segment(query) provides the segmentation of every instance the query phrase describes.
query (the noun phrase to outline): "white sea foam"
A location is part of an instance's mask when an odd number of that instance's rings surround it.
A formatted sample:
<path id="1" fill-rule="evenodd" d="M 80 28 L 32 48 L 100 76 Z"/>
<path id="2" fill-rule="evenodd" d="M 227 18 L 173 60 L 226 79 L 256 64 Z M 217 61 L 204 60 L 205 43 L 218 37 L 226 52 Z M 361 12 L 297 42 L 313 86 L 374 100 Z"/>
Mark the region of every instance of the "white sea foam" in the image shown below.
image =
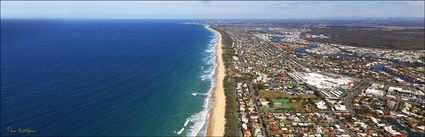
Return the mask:
<path id="1" fill-rule="evenodd" d="M 175 132 L 175 133 L 179 135 L 182 134 L 185 129 L 185 128 L 188 124 L 190 120 L 189 118 L 186 118 L 186 120 L 183 126 L 179 131 Z"/>
<path id="2" fill-rule="evenodd" d="M 212 66 L 203 71 L 203 73 L 200 78 L 201 78 L 202 81 L 208 80 L 212 80 L 215 72 L 215 66 Z"/>
<path id="3" fill-rule="evenodd" d="M 209 94 L 205 93 L 190 93 L 194 96 L 199 96 L 197 95 L 206 96 Z"/>
<path id="4" fill-rule="evenodd" d="M 201 80 L 203 81 L 208 80 L 212 80 L 213 77 L 215 72 L 216 63 L 216 59 L 215 54 L 217 38 L 216 34 L 214 34 L 212 40 L 211 40 L 209 45 L 205 52 L 206 57 L 202 59 L 205 63 L 206 61 L 206 65 L 202 66 L 201 69 L 203 72 L 203 74 L 201 76 Z M 207 29 L 211 31 L 213 31 L 209 29 L 209 28 Z"/>
<path id="5" fill-rule="evenodd" d="M 188 126 L 187 125 L 189 122 L 189 118 L 187 118 L 184 124 L 184 126 Z"/>
<path id="6" fill-rule="evenodd" d="M 214 76 L 217 64 L 215 55 L 216 49 L 217 35 L 212 29 L 207 26 L 204 27 L 214 34 L 212 39 L 207 50 L 205 50 L 207 56 L 205 59 L 206 63 L 206 67 L 202 67 L 204 73 L 201 77 L 201 80 L 210 80 L 211 82 L 209 90 L 206 94 L 204 92 L 204 95 L 206 95 L 203 106 L 203 110 L 199 112 L 194 114 L 189 118 L 189 122 L 191 123 L 187 131 L 186 137 L 187 136 L 205 136 L 206 132 L 205 128 L 207 125 L 210 110 L 212 102 L 211 101 L 211 94 L 213 89 L 215 85 L 215 80 Z M 197 93 L 193 93 L 191 94 L 195 96 L 199 94 Z"/>
<path id="7" fill-rule="evenodd" d="M 176 134 L 179 135 L 183 132 L 185 128 L 184 127 L 180 129 L 182 130 L 177 131 Z"/>
<path id="8" fill-rule="evenodd" d="M 199 93 L 192 93 L 193 96 L 195 96 Z"/>

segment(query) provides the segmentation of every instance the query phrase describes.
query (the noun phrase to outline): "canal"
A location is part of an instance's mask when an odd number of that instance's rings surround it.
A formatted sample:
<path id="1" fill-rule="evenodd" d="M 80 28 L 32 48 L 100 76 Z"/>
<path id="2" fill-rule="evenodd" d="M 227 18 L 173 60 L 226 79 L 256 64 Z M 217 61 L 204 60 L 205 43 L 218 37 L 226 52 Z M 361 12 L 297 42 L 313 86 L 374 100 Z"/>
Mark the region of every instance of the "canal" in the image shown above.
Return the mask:
<path id="1" fill-rule="evenodd" d="M 417 81 L 409 77 L 396 73 L 390 70 L 385 70 L 384 67 L 388 65 L 386 64 L 376 64 L 371 67 L 372 70 L 377 71 L 381 71 L 385 72 L 390 75 L 394 77 L 399 78 L 406 82 L 410 83 L 421 84 L 425 84 L 419 81 Z"/>
<path id="2" fill-rule="evenodd" d="M 407 132 L 408 136 L 411 137 L 424 137 L 425 135 L 424 133 L 416 132 L 413 131 L 409 128 L 403 126 L 398 122 L 396 118 L 391 117 L 387 117 L 385 118 L 384 119 L 384 120 L 392 125 L 393 125 L 397 128 Z"/>
<path id="3" fill-rule="evenodd" d="M 309 45 L 305 47 L 301 48 L 297 48 L 293 49 L 294 52 L 301 53 L 307 53 L 307 51 L 305 50 L 309 49 L 318 48 L 318 46 L 316 45 L 310 44 L 312 45 Z"/>

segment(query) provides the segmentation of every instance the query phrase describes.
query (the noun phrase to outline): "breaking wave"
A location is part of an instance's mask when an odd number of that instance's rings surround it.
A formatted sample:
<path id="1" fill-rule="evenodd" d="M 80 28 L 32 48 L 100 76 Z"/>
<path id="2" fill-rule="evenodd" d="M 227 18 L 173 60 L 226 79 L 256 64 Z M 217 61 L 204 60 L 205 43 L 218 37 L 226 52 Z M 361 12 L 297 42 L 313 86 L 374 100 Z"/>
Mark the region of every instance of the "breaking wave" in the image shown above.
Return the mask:
<path id="1" fill-rule="evenodd" d="M 191 93 L 192 96 L 196 96 L 200 95 L 203 96 L 207 96 L 209 94 L 207 93 Z"/>
<path id="2" fill-rule="evenodd" d="M 191 123 L 187 131 L 186 136 L 205 136 L 206 133 L 205 130 L 207 126 L 209 115 L 210 110 L 212 102 L 211 99 L 211 94 L 213 89 L 215 85 L 215 77 L 214 77 L 217 64 L 215 55 L 216 51 L 217 35 L 214 30 L 213 30 L 207 26 L 204 27 L 209 30 L 213 35 L 208 47 L 205 51 L 207 57 L 203 59 L 205 60 L 203 61 L 207 63 L 201 68 L 203 72 L 201 76 L 201 80 L 204 81 L 206 80 L 210 81 L 210 87 L 207 93 L 192 93 L 193 96 L 200 95 L 204 95 L 206 96 L 204 102 L 203 101 L 202 111 L 196 113 L 189 117 L 189 123 Z M 183 132 L 184 129 L 180 131 Z"/>
<path id="3" fill-rule="evenodd" d="M 175 133 L 178 135 L 182 134 L 182 133 L 185 129 L 185 128 L 188 124 L 190 120 L 188 119 L 190 118 L 186 118 L 186 120 L 182 128 L 178 131 Z"/>

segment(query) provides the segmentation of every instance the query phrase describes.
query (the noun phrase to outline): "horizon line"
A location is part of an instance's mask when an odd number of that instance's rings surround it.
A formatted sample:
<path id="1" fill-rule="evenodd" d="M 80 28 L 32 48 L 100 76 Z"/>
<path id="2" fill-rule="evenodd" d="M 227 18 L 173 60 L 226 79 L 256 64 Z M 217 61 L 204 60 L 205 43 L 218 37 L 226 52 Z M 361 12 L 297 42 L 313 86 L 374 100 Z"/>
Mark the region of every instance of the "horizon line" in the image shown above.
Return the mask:
<path id="1" fill-rule="evenodd" d="M 330 20 L 334 19 L 341 20 L 362 20 L 379 19 L 383 20 L 402 19 L 425 19 L 424 15 L 421 17 L 325 17 L 305 18 L 103 18 L 105 17 L 97 18 L 42 18 L 44 17 L 36 18 L 10 18 L 6 17 L 4 18 L 0 18 L 1 20 L 6 19 L 11 20 L 9 19 L 18 20 Z"/>

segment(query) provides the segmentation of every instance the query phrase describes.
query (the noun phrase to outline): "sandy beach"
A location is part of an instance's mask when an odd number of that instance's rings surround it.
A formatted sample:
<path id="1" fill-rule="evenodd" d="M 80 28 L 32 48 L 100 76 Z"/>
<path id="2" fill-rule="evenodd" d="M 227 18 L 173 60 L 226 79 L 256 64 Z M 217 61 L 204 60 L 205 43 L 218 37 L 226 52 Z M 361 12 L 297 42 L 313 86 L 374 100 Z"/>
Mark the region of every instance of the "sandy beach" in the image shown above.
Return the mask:
<path id="1" fill-rule="evenodd" d="M 226 120 L 225 119 L 225 97 L 223 85 L 223 80 L 225 76 L 225 69 L 224 64 L 222 58 L 222 41 L 221 34 L 218 32 L 214 30 L 218 37 L 216 53 L 217 60 L 218 64 L 216 70 L 215 76 L 216 80 L 216 83 L 212 94 L 213 102 L 209 118 L 209 121 L 207 129 L 207 136 L 223 136 L 224 134 Z"/>

